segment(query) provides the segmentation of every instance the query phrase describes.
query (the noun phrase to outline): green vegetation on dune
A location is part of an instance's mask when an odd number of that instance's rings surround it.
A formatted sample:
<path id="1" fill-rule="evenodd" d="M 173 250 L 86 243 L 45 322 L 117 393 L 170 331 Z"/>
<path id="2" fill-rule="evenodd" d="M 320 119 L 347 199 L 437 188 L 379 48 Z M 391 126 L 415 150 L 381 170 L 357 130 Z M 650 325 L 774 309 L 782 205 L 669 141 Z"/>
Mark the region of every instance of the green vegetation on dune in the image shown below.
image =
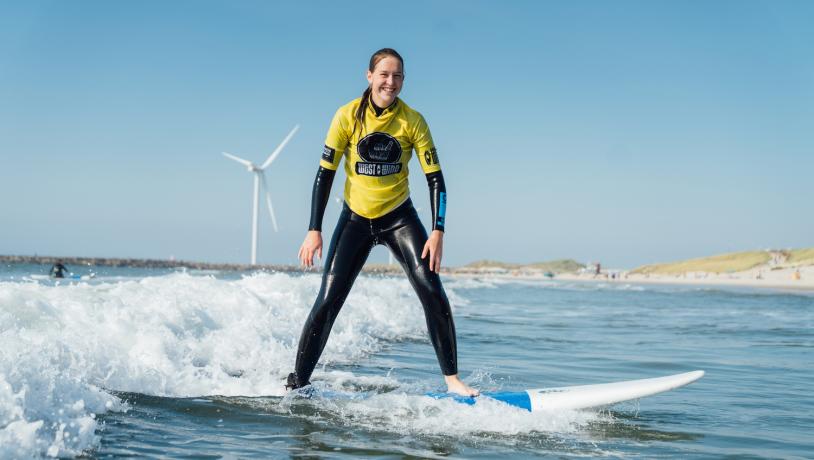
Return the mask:
<path id="1" fill-rule="evenodd" d="M 585 266 L 571 259 L 562 259 L 558 260 L 526 264 L 515 264 L 489 260 L 482 260 L 470 263 L 463 267 L 469 269 L 476 269 L 497 268 L 509 270 L 520 270 L 524 269 L 544 271 L 555 273 L 561 273 L 574 272 Z"/>
<path id="2" fill-rule="evenodd" d="M 555 273 L 561 273 L 576 272 L 585 266 L 571 259 L 560 259 L 562 260 L 557 260 L 526 265 L 522 268 L 527 268 L 548 271 Z"/>
<path id="3" fill-rule="evenodd" d="M 463 267 L 468 268 L 478 269 L 485 268 L 501 268 L 510 269 L 515 268 L 519 265 L 502 262 L 490 260 L 480 260 L 468 264 Z"/>
<path id="4" fill-rule="evenodd" d="M 766 263 L 771 260 L 771 254 L 766 251 L 750 251 L 746 252 L 731 253 L 671 263 L 647 265 L 638 268 L 630 272 L 632 274 L 664 274 L 673 275 L 691 272 L 723 273 L 744 271 Z"/>
<path id="5" fill-rule="evenodd" d="M 814 248 L 808 248 L 806 249 L 802 249 L 792 250 L 788 252 L 788 258 L 786 262 L 790 264 L 797 265 L 814 265 Z"/>

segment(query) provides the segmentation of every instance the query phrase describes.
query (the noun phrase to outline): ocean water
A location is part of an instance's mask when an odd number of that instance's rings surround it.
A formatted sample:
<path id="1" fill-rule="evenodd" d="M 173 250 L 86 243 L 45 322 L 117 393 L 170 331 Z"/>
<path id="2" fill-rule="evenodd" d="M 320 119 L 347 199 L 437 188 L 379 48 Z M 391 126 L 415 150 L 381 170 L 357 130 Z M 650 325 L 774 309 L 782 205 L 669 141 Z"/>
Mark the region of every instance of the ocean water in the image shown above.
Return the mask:
<path id="1" fill-rule="evenodd" d="M 565 458 L 597 456 L 625 458 L 814 458 L 814 355 L 814 295 L 803 292 L 547 281 L 509 281 L 486 277 L 443 279 L 455 311 L 462 377 L 481 390 L 517 390 L 644 378 L 703 369 L 708 375 L 686 388 L 600 410 L 530 413 L 494 402 L 468 406 L 421 395 L 443 389 L 437 363 L 426 335 L 422 310 L 407 281 L 401 277 L 360 276 L 340 316 L 312 382 L 320 389 L 368 396 L 337 399 L 305 398 L 283 392 L 282 380 L 291 369 L 300 330 L 318 289 L 319 274 L 205 272 L 99 268 L 90 279 L 55 282 L 43 276 L 49 267 L 30 265 L 0 266 L 0 458 L 145 456 L 188 457 L 458 458 Z"/>

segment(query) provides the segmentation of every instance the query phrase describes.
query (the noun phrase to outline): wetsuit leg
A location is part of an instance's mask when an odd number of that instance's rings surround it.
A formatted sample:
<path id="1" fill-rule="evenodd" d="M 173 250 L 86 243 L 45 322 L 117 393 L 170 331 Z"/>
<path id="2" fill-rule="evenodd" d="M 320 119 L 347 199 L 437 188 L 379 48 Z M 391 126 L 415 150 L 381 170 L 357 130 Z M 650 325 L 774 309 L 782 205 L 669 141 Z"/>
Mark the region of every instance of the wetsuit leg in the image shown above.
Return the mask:
<path id="1" fill-rule="evenodd" d="M 456 332 L 450 305 L 438 274 L 429 270 L 429 258 L 421 259 L 421 252 L 428 238 L 427 234 L 414 208 L 411 207 L 384 229 L 380 235 L 380 239 L 392 252 L 404 269 L 423 306 L 429 335 L 442 371 L 444 375 L 454 375 L 458 373 L 457 360 Z"/>
<path id="2" fill-rule="evenodd" d="M 296 357 L 295 376 L 298 387 L 308 384 L 311 375 L 325 347 L 333 324 L 356 278 L 364 264 L 373 246 L 374 240 L 369 227 L 359 220 L 352 219 L 350 211 L 345 207 L 340 217 L 332 238 L 325 262 L 325 266 L 319 293 L 303 328 Z"/>

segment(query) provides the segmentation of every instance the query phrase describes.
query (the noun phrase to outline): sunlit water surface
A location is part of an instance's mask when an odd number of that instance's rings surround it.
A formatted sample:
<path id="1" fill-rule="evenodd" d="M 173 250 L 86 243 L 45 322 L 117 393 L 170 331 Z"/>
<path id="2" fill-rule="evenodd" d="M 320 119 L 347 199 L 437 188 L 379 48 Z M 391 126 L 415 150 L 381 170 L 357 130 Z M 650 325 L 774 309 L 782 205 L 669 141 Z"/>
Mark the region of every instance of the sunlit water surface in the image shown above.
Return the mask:
<path id="1" fill-rule="evenodd" d="M 486 278 L 444 278 L 455 312 L 462 377 L 482 390 L 511 390 L 596 383 L 651 377 L 702 369 L 708 375 L 686 388 L 603 410 L 530 413 L 491 401 L 471 407 L 422 395 L 442 388 L 438 367 L 426 334 L 422 310 L 405 278 L 363 276 L 358 280 L 336 324 L 322 361 L 312 379 L 320 392 L 343 392 L 343 398 L 285 396 L 281 381 L 291 369 L 299 333 L 320 283 L 317 274 L 185 272 L 166 270 L 100 269 L 92 279 L 55 282 L 44 277 L 48 266 L 16 265 L 0 267 L 0 458 L 43 456 L 196 456 L 279 457 L 314 455 L 329 458 L 394 457 L 494 458 L 553 457 L 810 458 L 814 453 L 814 400 L 811 396 L 814 296 L 803 292 L 542 281 L 510 281 Z"/>

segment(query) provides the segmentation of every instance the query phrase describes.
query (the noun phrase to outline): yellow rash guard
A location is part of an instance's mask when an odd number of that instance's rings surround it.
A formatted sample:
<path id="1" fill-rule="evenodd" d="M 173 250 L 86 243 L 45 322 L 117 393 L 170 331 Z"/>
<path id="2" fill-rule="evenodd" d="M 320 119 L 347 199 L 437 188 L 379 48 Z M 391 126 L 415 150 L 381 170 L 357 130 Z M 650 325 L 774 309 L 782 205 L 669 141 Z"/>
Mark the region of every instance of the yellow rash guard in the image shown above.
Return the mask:
<path id="1" fill-rule="evenodd" d="M 366 218 L 373 219 L 384 216 L 409 198 L 408 165 L 414 149 L 425 175 L 441 170 L 437 154 L 429 128 L 422 115 L 399 99 L 377 116 L 371 104 L 367 107 L 362 126 L 355 119 L 355 114 L 363 98 L 357 98 L 337 110 L 327 134 L 320 166 L 336 171 L 341 158 L 345 156 L 345 171 L 347 176 L 344 192 L 344 199 L 352 211 Z"/>

